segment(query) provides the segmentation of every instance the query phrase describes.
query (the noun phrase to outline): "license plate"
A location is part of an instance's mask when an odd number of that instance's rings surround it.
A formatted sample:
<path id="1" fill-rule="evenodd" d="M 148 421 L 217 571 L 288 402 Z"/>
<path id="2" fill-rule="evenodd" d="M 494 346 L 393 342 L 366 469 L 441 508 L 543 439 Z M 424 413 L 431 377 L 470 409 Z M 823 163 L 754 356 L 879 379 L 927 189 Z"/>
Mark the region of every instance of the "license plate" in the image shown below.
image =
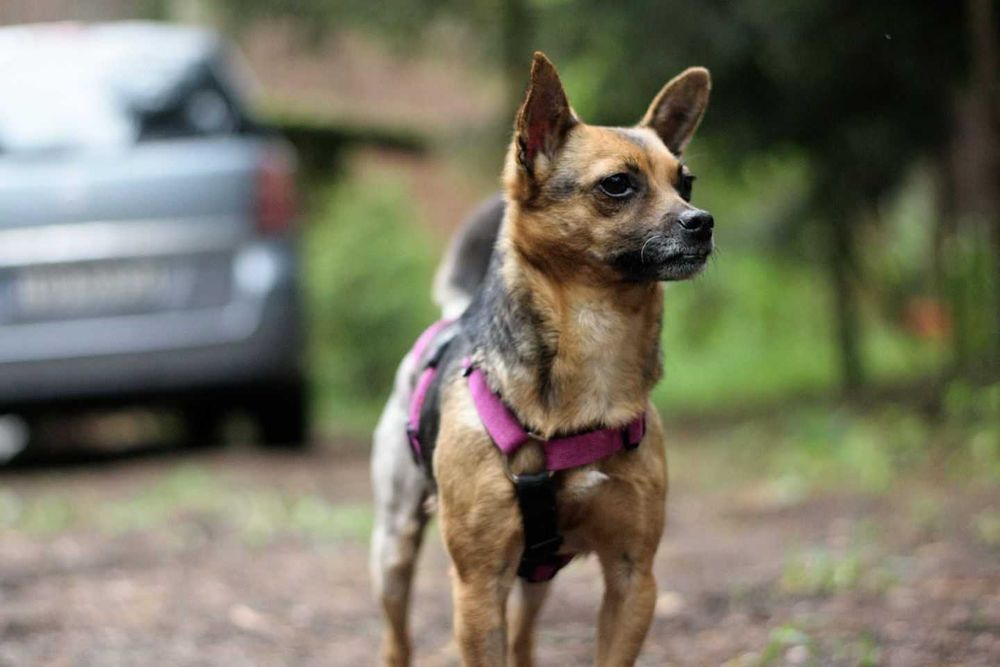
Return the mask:
<path id="1" fill-rule="evenodd" d="M 24 320 L 125 313 L 160 308 L 168 308 L 181 302 L 190 291 L 190 272 L 164 262 L 141 260 L 63 267 L 43 267 L 23 269 L 14 274 L 9 293 L 14 319 Z"/>

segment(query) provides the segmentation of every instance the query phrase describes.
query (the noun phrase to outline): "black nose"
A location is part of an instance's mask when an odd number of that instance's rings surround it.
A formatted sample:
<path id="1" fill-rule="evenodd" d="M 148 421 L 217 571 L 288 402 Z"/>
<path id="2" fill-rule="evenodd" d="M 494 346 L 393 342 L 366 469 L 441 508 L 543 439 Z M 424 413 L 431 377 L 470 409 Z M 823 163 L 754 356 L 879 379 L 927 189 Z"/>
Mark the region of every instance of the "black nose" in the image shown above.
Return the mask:
<path id="1" fill-rule="evenodd" d="M 679 223 L 685 230 L 693 232 L 713 230 L 714 226 L 714 219 L 712 215 L 706 211 L 695 209 L 691 209 L 682 213 L 679 218 Z"/>

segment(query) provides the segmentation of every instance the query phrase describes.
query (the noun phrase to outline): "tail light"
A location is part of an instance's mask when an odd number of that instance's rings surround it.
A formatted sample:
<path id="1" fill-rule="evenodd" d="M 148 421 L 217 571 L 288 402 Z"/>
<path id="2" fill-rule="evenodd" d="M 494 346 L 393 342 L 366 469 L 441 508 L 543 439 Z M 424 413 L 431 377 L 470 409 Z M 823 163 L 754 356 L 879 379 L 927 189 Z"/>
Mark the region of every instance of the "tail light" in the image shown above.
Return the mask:
<path id="1" fill-rule="evenodd" d="M 294 155 L 290 149 L 273 149 L 266 152 L 258 168 L 257 181 L 256 220 L 257 229 L 260 234 L 269 236 L 285 234 L 293 229 L 297 213 L 297 193 L 295 183 L 295 164 Z"/>

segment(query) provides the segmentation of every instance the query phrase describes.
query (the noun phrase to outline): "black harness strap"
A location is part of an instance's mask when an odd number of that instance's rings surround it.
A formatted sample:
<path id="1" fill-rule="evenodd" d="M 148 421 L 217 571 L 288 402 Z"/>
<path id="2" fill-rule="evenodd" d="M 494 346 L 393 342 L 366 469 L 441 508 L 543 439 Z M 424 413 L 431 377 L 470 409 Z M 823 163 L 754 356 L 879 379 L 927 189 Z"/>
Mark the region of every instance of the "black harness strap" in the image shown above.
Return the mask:
<path id="1" fill-rule="evenodd" d="M 572 555 L 561 555 L 557 553 L 563 542 L 563 538 L 558 529 L 555 486 L 551 476 L 547 471 L 536 473 L 517 474 L 515 478 L 515 488 L 522 519 L 525 545 L 517 574 L 529 582 L 535 583 L 547 581 L 553 578 L 559 570 L 572 559 Z"/>

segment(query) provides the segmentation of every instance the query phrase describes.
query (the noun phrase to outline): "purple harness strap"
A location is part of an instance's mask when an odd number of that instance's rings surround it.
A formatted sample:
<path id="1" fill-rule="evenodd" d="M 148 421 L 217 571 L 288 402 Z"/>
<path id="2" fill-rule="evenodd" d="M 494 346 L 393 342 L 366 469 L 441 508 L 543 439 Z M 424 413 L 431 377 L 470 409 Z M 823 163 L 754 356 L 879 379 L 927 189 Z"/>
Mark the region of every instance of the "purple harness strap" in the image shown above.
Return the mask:
<path id="1" fill-rule="evenodd" d="M 436 364 L 428 364 L 420 374 L 410 401 L 407 428 L 407 435 L 416 460 L 419 462 L 422 454 L 422 449 L 418 434 L 419 430 L 420 414 L 428 391 L 437 373 Z M 453 322 L 453 320 L 443 319 L 434 323 L 423 332 L 413 346 L 411 353 L 416 363 L 420 363 L 431 343 L 438 334 Z"/>
<path id="2" fill-rule="evenodd" d="M 525 547 L 517 574 L 532 582 L 548 581 L 572 559 L 574 555 L 558 553 L 563 541 L 557 526 L 555 489 L 551 480 L 551 472 L 587 465 L 612 455 L 622 449 L 636 448 L 645 435 L 645 412 L 624 427 L 600 429 L 541 441 L 546 460 L 546 471 L 530 474 L 511 475 L 525 527 Z M 472 399 L 484 427 L 503 456 L 507 458 L 528 441 L 536 438 L 527 431 L 499 396 L 489 388 L 484 372 L 466 359 L 464 365 Z M 422 448 L 419 439 L 420 415 L 429 390 L 437 374 L 436 353 L 430 361 L 423 361 L 428 349 L 435 339 L 453 321 L 441 319 L 423 332 L 410 351 L 416 363 L 426 363 L 416 382 L 409 406 L 407 433 L 416 462 L 421 462 Z"/>
<path id="3" fill-rule="evenodd" d="M 624 448 L 633 448 L 640 443 L 645 433 L 645 412 L 622 428 L 604 428 L 547 440 L 541 442 L 546 458 L 546 470 L 558 471 L 590 464 L 607 457 Z M 483 371 L 466 361 L 466 370 L 471 395 L 481 420 L 497 447 L 505 456 L 509 456 L 532 437 L 524 428 L 499 396 L 490 389 Z"/>

